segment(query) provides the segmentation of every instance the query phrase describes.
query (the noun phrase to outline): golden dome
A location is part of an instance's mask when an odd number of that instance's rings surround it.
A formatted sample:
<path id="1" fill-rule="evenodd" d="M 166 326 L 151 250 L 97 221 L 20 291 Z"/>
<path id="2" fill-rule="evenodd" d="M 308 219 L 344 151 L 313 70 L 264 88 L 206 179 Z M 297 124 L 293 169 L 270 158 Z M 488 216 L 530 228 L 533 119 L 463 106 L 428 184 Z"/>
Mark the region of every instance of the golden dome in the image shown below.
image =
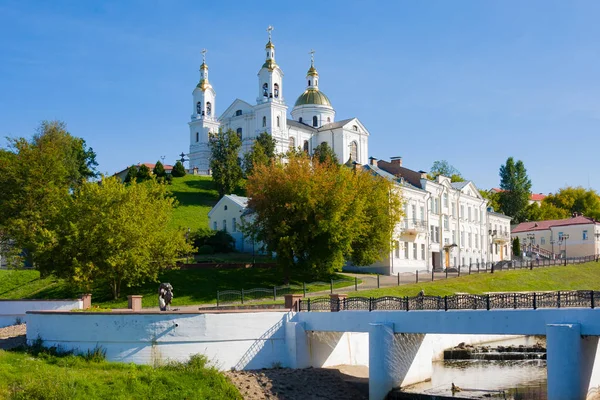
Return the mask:
<path id="1" fill-rule="evenodd" d="M 317 71 L 314 67 L 315 66 L 311 66 L 307 73 L 307 76 L 318 76 L 318 72 Z"/>
<path id="2" fill-rule="evenodd" d="M 266 44 L 266 48 L 275 48 L 275 47 L 271 41 L 269 40 L 270 41 Z"/>
<path id="3" fill-rule="evenodd" d="M 197 88 L 200 88 L 203 92 L 209 86 L 207 80 L 205 79 L 201 79 L 199 83 L 197 84 Z"/>
<path id="4" fill-rule="evenodd" d="M 201 70 L 208 70 L 208 67 L 206 63 L 204 62 L 203 62 L 200 67 Z"/>
<path id="5" fill-rule="evenodd" d="M 277 65 L 273 59 L 269 59 L 267 60 L 266 60 L 262 67 L 265 68 L 270 69 L 268 70 L 273 70 Z"/>
<path id="6" fill-rule="evenodd" d="M 315 88 L 309 88 L 304 91 L 299 97 L 296 102 L 294 106 L 309 105 L 322 105 L 326 106 L 331 107 L 330 101 L 326 95 L 322 92 Z"/>

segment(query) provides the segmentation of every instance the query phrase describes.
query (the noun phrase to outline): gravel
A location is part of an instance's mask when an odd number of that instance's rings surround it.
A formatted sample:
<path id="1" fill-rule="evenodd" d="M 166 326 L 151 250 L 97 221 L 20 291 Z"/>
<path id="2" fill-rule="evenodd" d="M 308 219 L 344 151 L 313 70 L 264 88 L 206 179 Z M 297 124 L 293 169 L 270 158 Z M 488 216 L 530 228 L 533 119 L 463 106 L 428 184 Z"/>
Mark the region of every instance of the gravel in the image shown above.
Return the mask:
<path id="1" fill-rule="evenodd" d="M 25 323 L 20 325 L 16 325 L 10 326 L 4 328 L 0 328 L 0 350 L 6 350 L 26 344 L 26 327 Z"/>

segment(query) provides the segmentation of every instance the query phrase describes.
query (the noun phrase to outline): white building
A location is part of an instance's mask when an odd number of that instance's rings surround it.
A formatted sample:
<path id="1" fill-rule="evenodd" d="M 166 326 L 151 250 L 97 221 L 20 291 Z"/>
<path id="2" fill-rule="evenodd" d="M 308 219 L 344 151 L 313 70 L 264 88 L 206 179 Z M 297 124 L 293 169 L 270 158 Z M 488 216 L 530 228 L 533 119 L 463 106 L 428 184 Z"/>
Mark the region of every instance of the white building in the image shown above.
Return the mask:
<path id="1" fill-rule="evenodd" d="M 442 269 L 496 262 L 511 259 L 510 236 L 510 217 L 487 210 L 487 200 L 482 197 L 473 182 L 469 181 L 452 183 L 449 177 L 439 176 L 434 180 L 428 180 L 426 171 L 416 171 L 403 167 L 401 157 L 396 157 L 390 162 L 373 159 L 363 167 L 381 176 L 396 182 L 403 197 L 405 215 L 397 229 L 392 251 L 378 263 L 360 269 L 387 274 L 395 274 L 399 272 L 414 272 L 420 270 Z"/>
<path id="2" fill-rule="evenodd" d="M 242 252 L 253 252 L 253 244 L 252 240 L 245 237 L 239 228 L 243 223 L 243 219 L 247 214 L 247 209 L 248 198 L 232 194 L 223 196 L 212 209 L 208 213 L 210 230 L 222 230 L 230 234 L 235 239 L 235 250 Z"/>
<path id="3" fill-rule="evenodd" d="M 284 94 L 284 73 L 275 60 L 275 47 L 271 40 L 271 34 L 269 29 L 269 40 L 265 48 L 265 61 L 258 73 L 257 97 L 254 105 L 237 98 L 218 118 L 216 104 L 216 92 L 209 80 L 208 73 L 209 69 L 204 59 L 200 69 L 200 80 L 193 92 L 193 104 L 190 124 L 190 136 L 189 165 L 192 172 L 209 175 L 209 162 L 210 158 L 209 141 L 210 134 L 222 130 L 230 129 L 238 133 L 242 140 L 241 156 L 250 150 L 254 140 L 260 133 L 267 132 L 276 140 L 276 151 L 283 154 L 292 148 L 300 148 L 311 154 L 315 147 L 325 141 L 334 150 L 339 160 L 346 163 L 349 159 L 363 164 L 367 162 L 369 132 L 357 118 L 353 118 L 336 121 L 336 113 L 328 97 L 320 90 L 321 84 L 319 75 L 314 65 L 314 56 L 306 75 L 306 90 L 297 98 L 291 111 L 291 118 L 288 118 L 288 107 Z"/>

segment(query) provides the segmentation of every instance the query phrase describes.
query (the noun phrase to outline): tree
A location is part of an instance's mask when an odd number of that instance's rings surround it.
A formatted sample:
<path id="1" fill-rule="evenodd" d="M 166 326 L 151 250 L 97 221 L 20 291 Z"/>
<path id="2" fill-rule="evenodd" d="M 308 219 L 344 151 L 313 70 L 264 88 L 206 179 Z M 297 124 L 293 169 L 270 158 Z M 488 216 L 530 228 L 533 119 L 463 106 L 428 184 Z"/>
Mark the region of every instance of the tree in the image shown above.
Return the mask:
<path id="1" fill-rule="evenodd" d="M 140 183 L 151 179 L 151 172 L 149 168 L 149 167 L 144 164 L 141 164 L 137 172 L 136 179 L 137 182 Z"/>
<path id="2" fill-rule="evenodd" d="M 167 175 L 164 167 L 161 161 L 157 161 L 153 169 L 153 173 L 156 177 L 160 178 L 164 178 Z"/>
<path id="3" fill-rule="evenodd" d="M 317 161 L 321 163 L 329 162 L 333 164 L 338 164 L 339 162 L 337 156 L 333 150 L 328 144 L 327 142 L 323 142 L 314 149 L 312 158 Z"/>
<path id="4" fill-rule="evenodd" d="M 3 227 L 4 234 L 11 238 L 17 249 L 25 249 L 35 263 L 39 255 L 57 241 L 55 226 L 63 218 L 62 212 L 72 192 L 89 179 L 97 176 L 95 154 L 91 148 L 87 148 L 84 140 L 73 136 L 67 131 L 64 123 L 57 121 L 43 121 L 31 140 L 24 138 L 8 138 L 8 148 L 0 150 L 0 213 L 0 220 Z"/>
<path id="5" fill-rule="evenodd" d="M 88 289 L 92 283 L 99 280 L 108 284 L 115 299 L 119 297 L 123 285 L 131 286 L 141 284 L 147 281 L 156 281 L 160 272 L 175 266 L 178 258 L 193 251 L 193 247 L 187 242 L 184 230 L 174 231 L 167 229 L 174 205 L 174 199 L 168 195 L 165 186 L 156 183 L 154 179 L 138 184 L 134 179 L 128 186 L 113 177 L 103 178 L 102 183 L 86 183 L 76 190 L 63 211 L 62 223 L 57 227 L 57 244 L 47 251 L 40 261 L 40 267 L 44 270 L 68 279 L 75 284 Z"/>
<path id="6" fill-rule="evenodd" d="M 531 181 L 528 177 L 523 162 L 520 160 L 515 163 L 513 157 L 509 157 L 504 165 L 500 167 L 499 175 L 501 176 L 500 187 L 503 191 L 499 193 L 499 200 L 500 210 L 505 214 L 511 217 L 515 223 L 523 222 L 526 218 L 526 209 L 528 205 L 531 192 Z"/>
<path id="7" fill-rule="evenodd" d="M 246 176 L 251 175 L 255 165 L 265 165 L 274 160 L 275 160 L 276 156 L 275 150 L 276 142 L 272 136 L 265 132 L 262 132 L 255 140 L 250 151 L 244 155 L 243 166 L 244 172 Z"/>
<path id="8" fill-rule="evenodd" d="M 137 178 L 138 169 L 137 166 L 133 165 L 128 168 L 127 174 L 124 180 L 124 183 L 129 183 L 136 180 Z"/>
<path id="9" fill-rule="evenodd" d="M 435 161 L 432 166 L 429 174 L 431 179 L 435 179 L 435 178 L 440 175 L 452 178 L 451 179 L 451 182 L 461 182 L 465 180 L 460 173 L 455 167 L 450 164 L 445 160 L 440 161 Z"/>
<path id="10" fill-rule="evenodd" d="M 182 177 L 186 175 L 186 172 L 184 167 L 181 161 L 178 160 L 175 164 L 172 170 L 171 175 L 174 177 Z"/>
<path id="11" fill-rule="evenodd" d="M 492 207 L 495 211 L 499 211 L 500 207 L 498 201 L 498 197 L 499 199 L 498 193 L 496 193 L 492 191 L 483 190 L 479 190 L 480 195 L 484 198 L 488 200 L 488 207 Z"/>
<path id="12" fill-rule="evenodd" d="M 240 160 L 238 156 L 241 145 L 241 140 L 237 134 L 231 130 L 221 131 L 213 135 L 210 140 L 211 157 L 210 164 L 213 180 L 217 188 L 220 198 L 226 194 L 230 194 L 237 188 L 242 177 L 242 170 Z"/>
<path id="13" fill-rule="evenodd" d="M 596 219 L 600 219 L 600 198 L 595 190 L 591 189 L 587 190 L 582 187 L 575 187 L 567 186 L 559 190 L 558 193 L 546 196 L 542 202 L 542 206 L 553 207 L 562 211 L 563 218 L 567 218 L 576 213 L 581 214 Z"/>
<path id="14" fill-rule="evenodd" d="M 513 255 L 517 257 L 520 257 L 521 255 L 521 250 L 520 241 L 519 237 L 515 237 L 512 242 L 512 247 Z"/>
<path id="15" fill-rule="evenodd" d="M 257 241 L 264 242 L 268 251 L 277 253 L 277 262 L 288 277 L 292 271 L 298 274 L 313 274 L 324 276 L 340 269 L 346 261 L 351 260 L 360 265 L 368 265 L 378 260 L 390 250 L 392 232 L 401 215 L 400 197 L 395 191 L 391 182 L 375 176 L 365 171 L 342 168 L 329 162 L 315 163 L 305 157 L 291 157 L 286 164 L 281 162 L 256 166 L 255 173 L 249 177 L 246 187 L 249 198 L 248 207 L 254 211 L 252 222 L 244 226 L 243 230 Z"/>

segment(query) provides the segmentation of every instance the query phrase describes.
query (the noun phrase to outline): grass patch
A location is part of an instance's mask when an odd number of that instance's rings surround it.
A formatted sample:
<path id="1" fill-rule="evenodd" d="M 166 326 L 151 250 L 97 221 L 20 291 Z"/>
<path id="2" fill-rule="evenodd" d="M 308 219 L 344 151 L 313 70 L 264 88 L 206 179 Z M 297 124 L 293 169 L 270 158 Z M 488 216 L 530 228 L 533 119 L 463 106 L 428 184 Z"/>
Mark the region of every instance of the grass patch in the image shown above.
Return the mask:
<path id="1" fill-rule="evenodd" d="M 189 362 L 172 364 L 155 368 L 148 366 L 109 362 L 105 361 L 95 352 L 91 352 L 85 356 L 63 355 L 54 355 L 42 352 L 35 356 L 25 352 L 8 352 L 0 350 L 0 398 L 7 399 L 170 399 L 243 399 L 236 388 L 220 373 L 214 368 L 209 366 L 204 356 L 193 356 Z"/>
<path id="2" fill-rule="evenodd" d="M 459 293 L 481 294 L 487 292 L 549 291 L 568 290 L 600 290 L 600 263 L 592 262 L 586 264 L 537 268 L 530 270 L 512 270 L 490 273 L 475 274 L 444 280 L 411 284 L 394 287 L 355 292 L 349 292 L 349 296 L 354 297 L 358 296 L 371 297 L 396 296 L 415 296 L 423 289 L 426 295 L 439 296 L 451 295 Z"/>
<path id="3" fill-rule="evenodd" d="M 180 178 L 174 178 L 169 188 L 170 192 L 174 195 L 179 204 L 174 211 L 169 227 L 173 229 L 180 228 L 189 228 L 193 231 L 203 228 L 208 228 L 209 222 L 208 213 L 217 202 L 219 198 L 218 193 L 211 177 L 188 175 Z"/>

